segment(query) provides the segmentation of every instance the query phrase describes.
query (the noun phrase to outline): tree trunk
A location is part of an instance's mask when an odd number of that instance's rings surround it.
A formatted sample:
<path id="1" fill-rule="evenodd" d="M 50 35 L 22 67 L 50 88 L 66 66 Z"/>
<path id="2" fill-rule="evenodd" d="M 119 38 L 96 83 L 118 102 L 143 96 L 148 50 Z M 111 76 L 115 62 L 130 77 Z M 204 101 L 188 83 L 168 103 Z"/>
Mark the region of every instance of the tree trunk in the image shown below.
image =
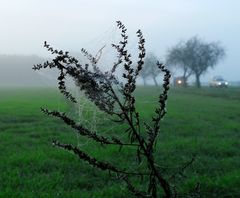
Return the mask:
<path id="1" fill-rule="evenodd" d="M 144 85 L 145 87 L 147 84 L 146 79 L 143 77 L 142 77 Z"/>
<path id="2" fill-rule="evenodd" d="M 200 75 L 198 74 L 194 75 L 196 76 L 196 86 L 197 88 L 201 88 L 200 77 Z"/>
<path id="3" fill-rule="evenodd" d="M 183 76 L 184 82 L 183 86 L 186 87 L 187 87 L 188 83 L 187 85 L 188 78 L 193 74 L 186 68 L 184 68 L 184 71 Z"/>
<path id="4" fill-rule="evenodd" d="M 183 77 L 183 82 L 184 80 L 183 84 L 183 88 L 184 86 L 186 89 L 187 85 L 187 78 L 185 74 Z"/>
<path id="5" fill-rule="evenodd" d="M 153 78 L 155 86 L 158 86 L 158 84 L 155 76 L 153 76 Z"/>

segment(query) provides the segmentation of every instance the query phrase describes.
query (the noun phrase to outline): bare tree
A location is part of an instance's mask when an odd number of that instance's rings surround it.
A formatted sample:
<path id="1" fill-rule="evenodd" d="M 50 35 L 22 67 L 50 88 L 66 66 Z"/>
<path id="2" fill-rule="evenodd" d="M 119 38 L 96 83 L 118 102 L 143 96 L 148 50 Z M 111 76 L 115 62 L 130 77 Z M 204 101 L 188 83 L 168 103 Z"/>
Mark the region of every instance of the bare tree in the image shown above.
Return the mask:
<path id="1" fill-rule="evenodd" d="M 147 78 L 149 77 L 149 73 L 147 69 L 146 68 L 145 66 L 141 71 L 139 75 L 140 75 L 143 81 L 145 87 L 147 84 Z"/>
<path id="2" fill-rule="evenodd" d="M 179 69 L 183 70 L 182 78 L 184 79 L 184 82 L 187 82 L 188 78 L 192 75 L 192 71 L 188 66 L 188 53 L 186 52 L 185 43 L 181 42 L 180 41 L 177 45 L 168 50 L 167 56 L 166 59 L 166 64 L 178 68 L 176 69 L 181 68 Z M 186 83 L 185 83 L 182 85 L 186 86 Z"/>
<path id="3" fill-rule="evenodd" d="M 207 72 L 207 69 L 211 67 L 213 68 L 225 55 L 225 51 L 223 47 L 221 47 L 219 43 L 215 42 L 213 42 L 207 43 L 203 41 L 196 36 L 195 36 L 186 41 L 187 42 L 182 42 L 173 47 L 169 51 L 167 55 L 167 62 L 172 64 L 181 66 L 182 69 L 183 67 L 185 77 L 189 77 L 192 74 L 194 74 L 196 79 L 196 85 L 199 89 L 201 87 L 200 78 L 201 75 Z"/>
<path id="4" fill-rule="evenodd" d="M 157 60 L 158 60 L 154 53 L 148 53 L 146 56 L 144 66 L 141 72 L 140 71 L 140 75 L 142 78 L 145 86 L 146 84 L 146 79 L 150 77 L 151 78 L 153 79 L 155 86 L 158 86 L 157 77 L 160 73 L 161 72 L 156 65 Z"/>

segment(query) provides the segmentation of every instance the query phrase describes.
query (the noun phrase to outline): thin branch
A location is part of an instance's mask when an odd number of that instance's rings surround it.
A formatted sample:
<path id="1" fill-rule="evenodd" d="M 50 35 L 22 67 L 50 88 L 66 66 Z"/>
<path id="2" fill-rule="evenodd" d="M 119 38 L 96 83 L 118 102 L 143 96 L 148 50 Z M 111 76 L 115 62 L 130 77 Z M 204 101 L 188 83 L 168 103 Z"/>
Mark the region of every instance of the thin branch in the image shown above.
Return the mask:
<path id="1" fill-rule="evenodd" d="M 81 150 L 77 147 L 75 147 L 70 144 L 65 144 L 58 142 L 60 141 L 54 140 L 52 142 L 53 146 L 56 146 L 65 150 L 71 151 L 81 159 L 89 163 L 89 164 L 102 170 L 108 170 L 119 174 L 130 175 L 138 175 L 136 176 L 150 175 L 149 173 L 135 172 L 129 172 L 122 170 L 121 170 L 108 162 L 104 162 L 100 161 L 95 158 L 90 156 L 86 153 Z"/>
<path id="2" fill-rule="evenodd" d="M 100 135 L 97 135 L 97 133 L 89 130 L 85 128 L 81 125 L 77 125 L 75 121 L 71 119 L 64 113 L 63 113 L 56 111 L 50 111 L 47 109 L 45 109 L 41 108 L 42 112 L 43 112 L 48 115 L 51 116 L 57 117 L 64 121 L 66 124 L 70 126 L 77 131 L 79 135 L 85 136 L 99 143 L 109 145 L 117 145 L 122 147 L 123 146 L 134 146 L 138 147 L 140 145 L 136 144 L 124 143 L 115 137 L 108 138 Z"/>

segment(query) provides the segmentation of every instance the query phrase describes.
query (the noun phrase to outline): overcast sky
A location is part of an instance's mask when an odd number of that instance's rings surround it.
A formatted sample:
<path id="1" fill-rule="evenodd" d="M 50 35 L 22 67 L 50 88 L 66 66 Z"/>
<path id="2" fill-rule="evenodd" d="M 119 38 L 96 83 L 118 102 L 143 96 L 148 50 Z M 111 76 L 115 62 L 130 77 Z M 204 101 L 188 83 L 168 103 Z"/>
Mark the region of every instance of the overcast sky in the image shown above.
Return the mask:
<path id="1" fill-rule="evenodd" d="M 239 56 L 240 38 L 240 0 L 0 0 L 0 54 L 36 54 L 42 56 L 48 56 L 41 44 L 46 40 L 53 45 L 60 48 L 78 51 L 90 43 L 105 34 L 104 40 L 112 36 L 116 20 L 120 20 L 128 27 L 130 37 L 140 28 L 143 32 L 145 36 L 147 44 L 147 49 L 156 53 L 159 57 L 163 58 L 166 53 L 167 49 L 181 40 L 185 40 L 196 35 L 208 42 L 215 41 L 220 41 L 225 48 L 227 56 L 224 61 L 220 63 L 216 67 L 202 78 L 206 80 L 212 76 L 217 75 L 222 75 L 228 80 L 240 80 L 240 60 Z"/>

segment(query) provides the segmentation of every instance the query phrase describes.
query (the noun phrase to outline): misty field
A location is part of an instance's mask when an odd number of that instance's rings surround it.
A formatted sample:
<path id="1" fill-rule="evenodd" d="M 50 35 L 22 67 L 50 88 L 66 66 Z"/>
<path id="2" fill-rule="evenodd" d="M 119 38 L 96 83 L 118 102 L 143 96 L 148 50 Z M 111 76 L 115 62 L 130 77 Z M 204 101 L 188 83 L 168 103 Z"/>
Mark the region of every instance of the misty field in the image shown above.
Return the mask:
<path id="1" fill-rule="evenodd" d="M 100 172 L 81 161 L 73 154 L 53 147 L 50 142 L 53 138 L 58 139 L 65 143 L 71 143 L 82 146 L 83 149 L 88 150 L 97 158 L 110 159 L 114 163 L 123 164 L 127 161 L 131 167 L 132 156 L 123 149 L 122 154 L 115 145 L 106 151 L 98 145 L 77 136 L 71 129 L 55 118 L 48 117 L 40 111 L 40 106 L 51 110 L 72 111 L 72 108 L 55 89 L 47 88 L 26 89 L 0 88 L 0 197 L 131 197 L 125 187 L 125 183 L 113 181 L 114 175 L 110 176 L 107 172 Z M 195 155 L 197 160 L 187 169 L 178 183 L 178 189 L 181 193 L 190 192 L 199 181 L 202 197 L 240 197 L 240 145 L 239 141 L 240 133 L 240 88 L 215 89 L 205 88 L 200 89 L 188 88 L 186 89 L 171 89 L 168 102 L 167 114 L 162 123 L 157 149 L 157 157 L 160 165 L 166 167 L 166 175 L 178 171 L 178 167 L 188 161 Z M 154 108 L 157 104 L 159 89 L 152 87 L 140 87 L 136 93 L 138 110 L 144 119 L 150 120 Z M 101 122 L 100 128 L 107 129 L 108 123 Z M 112 126 L 116 134 L 122 128 Z"/>

